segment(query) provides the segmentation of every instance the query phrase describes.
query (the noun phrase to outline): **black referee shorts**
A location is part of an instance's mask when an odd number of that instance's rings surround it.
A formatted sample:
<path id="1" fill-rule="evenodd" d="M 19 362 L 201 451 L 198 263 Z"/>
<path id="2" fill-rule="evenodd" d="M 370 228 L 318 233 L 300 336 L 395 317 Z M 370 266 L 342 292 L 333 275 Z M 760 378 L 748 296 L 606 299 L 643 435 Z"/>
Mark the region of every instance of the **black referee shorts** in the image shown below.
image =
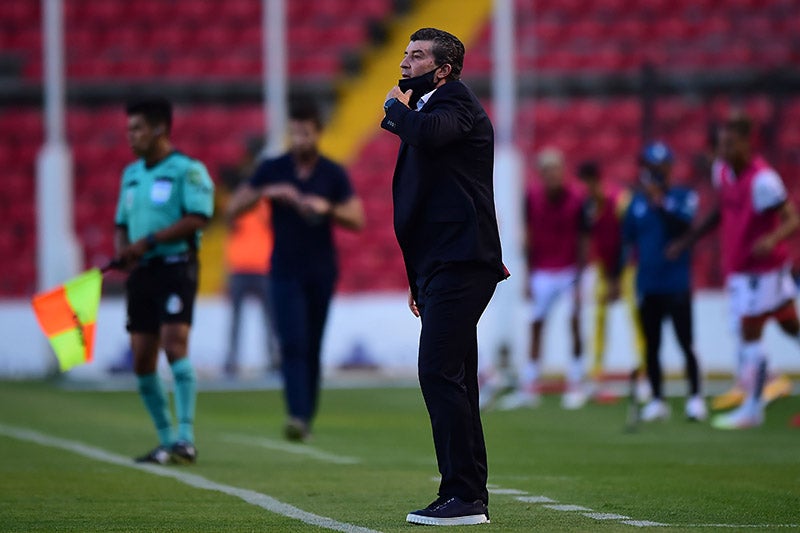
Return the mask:
<path id="1" fill-rule="evenodd" d="M 169 323 L 192 323 L 194 305 L 198 286 L 198 264 L 195 259 L 172 264 L 156 263 L 140 265 L 132 271 L 126 283 L 127 301 L 127 330 L 132 333 L 159 333 L 161 325 Z"/>

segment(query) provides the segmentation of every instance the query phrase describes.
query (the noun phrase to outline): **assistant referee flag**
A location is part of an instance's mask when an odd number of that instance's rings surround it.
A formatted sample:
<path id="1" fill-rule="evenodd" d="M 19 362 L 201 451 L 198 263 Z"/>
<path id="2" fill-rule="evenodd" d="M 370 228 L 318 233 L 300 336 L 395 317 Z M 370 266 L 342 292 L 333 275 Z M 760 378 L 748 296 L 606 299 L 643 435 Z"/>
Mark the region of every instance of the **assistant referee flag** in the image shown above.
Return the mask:
<path id="1" fill-rule="evenodd" d="M 95 326 L 101 294 L 102 274 L 100 269 L 94 268 L 72 279 L 52 290 L 34 295 L 32 305 L 40 326 L 47 337 L 57 357 L 62 372 L 92 360 L 95 334 Z"/>

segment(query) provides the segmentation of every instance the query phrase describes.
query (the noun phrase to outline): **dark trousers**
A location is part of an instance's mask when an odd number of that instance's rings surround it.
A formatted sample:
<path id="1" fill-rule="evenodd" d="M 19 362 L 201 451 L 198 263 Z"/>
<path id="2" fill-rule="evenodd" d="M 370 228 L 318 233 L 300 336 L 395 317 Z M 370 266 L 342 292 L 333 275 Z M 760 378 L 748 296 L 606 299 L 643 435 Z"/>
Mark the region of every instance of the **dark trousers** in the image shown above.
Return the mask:
<path id="1" fill-rule="evenodd" d="M 316 413 L 320 384 L 320 354 L 323 334 L 335 282 L 335 276 L 291 277 L 280 277 L 272 274 L 270 280 L 272 311 L 281 351 L 281 367 L 284 383 L 284 394 L 289 416 L 309 423 Z"/>
<path id="2" fill-rule="evenodd" d="M 232 368 L 238 363 L 241 326 L 242 307 L 247 296 L 253 296 L 262 307 L 268 356 L 268 367 L 277 368 L 280 355 L 272 319 L 269 292 L 269 275 L 245 272 L 234 272 L 228 276 L 228 294 L 231 304 L 232 312 L 229 335 L 229 347 L 226 365 Z"/>
<path id="3" fill-rule="evenodd" d="M 659 357 L 662 329 L 662 323 L 666 317 L 670 318 L 679 344 L 686 362 L 686 371 L 691 394 L 699 394 L 699 369 L 697 359 L 693 349 L 692 298 L 690 292 L 674 294 L 651 294 L 643 296 L 639 304 L 639 313 L 646 344 L 646 359 L 648 376 L 654 398 L 662 398 L 662 371 Z"/>
<path id="4" fill-rule="evenodd" d="M 488 503 L 486 450 L 479 410 L 477 324 L 493 294 L 497 283 L 497 274 L 483 267 L 462 265 L 448 268 L 437 273 L 416 296 L 422 322 L 418 366 L 420 386 L 430 418 L 441 481 L 439 495 L 445 497 L 456 496 L 468 502 L 479 500 Z"/>

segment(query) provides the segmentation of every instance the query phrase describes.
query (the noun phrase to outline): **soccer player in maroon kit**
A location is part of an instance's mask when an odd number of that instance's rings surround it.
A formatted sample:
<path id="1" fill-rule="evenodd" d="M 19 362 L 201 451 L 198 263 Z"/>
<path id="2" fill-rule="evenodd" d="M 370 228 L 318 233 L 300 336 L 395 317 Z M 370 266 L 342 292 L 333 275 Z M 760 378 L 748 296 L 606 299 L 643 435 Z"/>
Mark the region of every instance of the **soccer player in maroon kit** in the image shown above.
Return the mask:
<path id="1" fill-rule="evenodd" d="M 508 409 L 537 406 L 539 399 L 539 366 L 543 329 L 546 316 L 561 295 L 569 294 L 571 298 L 570 330 L 572 341 L 572 360 L 566 372 L 567 389 L 562 399 L 562 406 L 568 410 L 583 407 L 588 396 L 583 382 L 584 370 L 580 332 L 580 275 L 584 266 L 588 241 L 584 230 L 582 212 L 584 196 L 575 186 L 566 181 L 563 156 L 560 151 L 551 148 L 540 151 L 537 162 L 541 183 L 531 187 L 527 193 L 526 210 L 528 245 L 528 261 L 530 273 L 530 292 L 533 299 L 530 358 L 522 368 L 518 390 L 500 401 L 500 409 Z"/>
<path id="2" fill-rule="evenodd" d="M 752 125 L 747 117 L 738 114 L 726 122 L 720 131 L 720 158 L 713 166 L 712 177 L 718 192 L 718 206 L 694 229 L 670 246 L 669 253 L 677 254 L 721 223 L 723 262 L 732 308 L 739 317 L 742 342 L 743 373 L 747 395 L 740 407 L 712 419 L 712 426 L 721 429 L 736 429 L 757 426 L 763 423 L 764 409 L 762 394 L 767 371 L 767 361 L 761 341 L 764 324 L 774 317 L 783 331 L 800 340 L 800 324 L 794 302 L 796 287 L 791 275 L 786 240 L 800 225 L 800 219 L 780 177 L 761 156 L 754 153 L 750 143 Z"/>

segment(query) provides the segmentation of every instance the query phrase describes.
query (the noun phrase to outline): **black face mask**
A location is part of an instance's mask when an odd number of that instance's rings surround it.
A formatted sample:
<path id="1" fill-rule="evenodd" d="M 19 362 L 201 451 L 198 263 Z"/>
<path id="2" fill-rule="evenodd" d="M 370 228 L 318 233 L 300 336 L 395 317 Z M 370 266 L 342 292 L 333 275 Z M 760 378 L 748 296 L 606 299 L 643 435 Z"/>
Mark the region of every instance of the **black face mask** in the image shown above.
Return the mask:
<path id="1" fill-rule="evenodd" d="M 411 78 L 403 78 L 398 83 L 399 88 L 404 93 L 411 88 L 412 92 L 409 102 L 409 108 L 415 109 L 418 102 L 421 97 L 436 88 L 436 83 L 434 77 L 436 71 L 440 67 L 437 67 L 432 70 L 419 76 Z"/>

